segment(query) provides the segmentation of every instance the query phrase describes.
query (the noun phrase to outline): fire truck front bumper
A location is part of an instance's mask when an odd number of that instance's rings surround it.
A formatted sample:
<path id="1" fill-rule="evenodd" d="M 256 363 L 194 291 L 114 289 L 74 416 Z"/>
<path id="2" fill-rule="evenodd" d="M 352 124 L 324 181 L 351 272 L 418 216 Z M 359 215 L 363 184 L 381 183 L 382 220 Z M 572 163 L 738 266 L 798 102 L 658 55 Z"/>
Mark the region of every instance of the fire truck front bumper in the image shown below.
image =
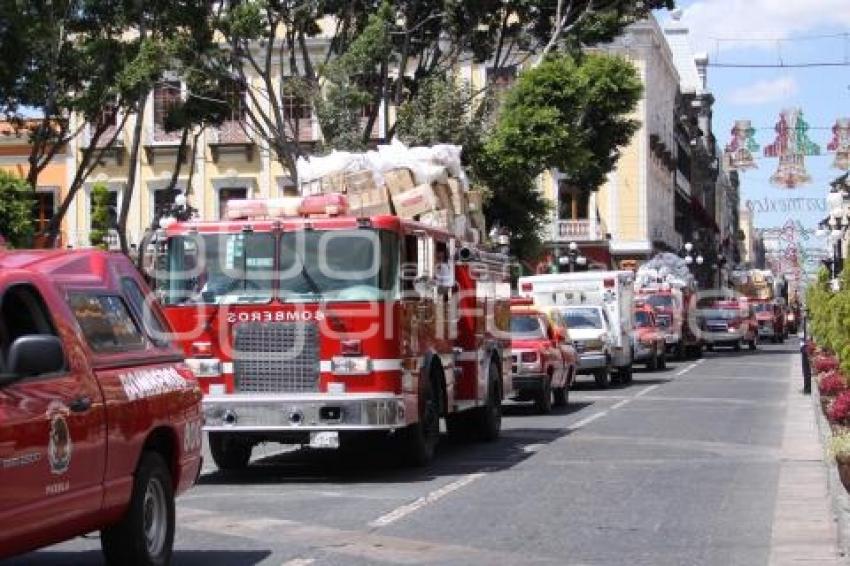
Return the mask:
<path id="1" fill-rule="evenodd" d="M 389 431 L 404 427 L 407 423 L 404 397 L 388 393 L 366 394 L 331 394 L 311 393 L 307 394 L 293 394 L 261 395 L 247 394 L 209 395 L 204 398 L 203 405 L 205 421 L 204 430 L 216 432 L 275 432 L 348 431 Z"/>

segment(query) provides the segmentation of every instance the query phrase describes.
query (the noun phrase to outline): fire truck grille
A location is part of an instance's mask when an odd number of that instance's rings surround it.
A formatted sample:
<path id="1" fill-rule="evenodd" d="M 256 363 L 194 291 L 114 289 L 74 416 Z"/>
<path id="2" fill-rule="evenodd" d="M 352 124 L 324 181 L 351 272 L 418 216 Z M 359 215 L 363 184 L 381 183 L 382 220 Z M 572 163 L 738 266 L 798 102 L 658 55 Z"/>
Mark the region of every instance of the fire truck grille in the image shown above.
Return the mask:
<path id="1" fill-rule="evenodd" d="M 237 392 L 318 392 L 319 360 L 317 328 L 315 324 L 305 323 L 275 322 L 269 323 L 251 322 L 238 325 L 235 329 L 234 374 Z"/>

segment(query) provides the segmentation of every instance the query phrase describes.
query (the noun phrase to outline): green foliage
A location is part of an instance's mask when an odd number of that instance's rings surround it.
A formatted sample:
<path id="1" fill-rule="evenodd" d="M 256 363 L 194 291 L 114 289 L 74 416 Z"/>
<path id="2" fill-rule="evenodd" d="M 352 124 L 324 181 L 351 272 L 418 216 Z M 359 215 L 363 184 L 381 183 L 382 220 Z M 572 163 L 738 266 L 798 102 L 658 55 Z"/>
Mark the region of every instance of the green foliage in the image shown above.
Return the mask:
<path id="1" fill-rule="evenodd" d="M 594 191 L 600 187 L 618 159 L 618 148 L 626 144 L 638 128 L 638 123 L 628 118 L 643 93 L 637 70 L 623 58 L 597 54 L 576 57 L 560 54 L 550 56 L 538 66 L 521 73 L 516 84 L 508 94 L 493 131 L 486 139 L 481 152 L 473 161 L 475 179 L 489 187 L 492 196 L 485 211 L 490 223 L 509 227 L 518 236 L 516 253 L 525 255 L 540 246 L 540 231 L 549 213 L 545 198 L 535 189 L 535 179 L 547 170 L 557 168 L 572 185 L 586 191 Z"/>
<path id="2" fill-rule="evenodd" d="M 92 210 L 90 241 L 92 246 L 107 249 L 108 245 L 107 238 L 108 232 L 110 228 L 110 217 L 109 210 L 110 192 L 107 186 L 102 183 L 97 183 L 91 188 Z"/>
<path id="3" fill-rule="evenodd" d="M 10 173 L 0 170 L 0 233 L 11 247 L 30 247 L 34 231 L 32 217 L 34 198 L 33 191 L 26 181 Z"/>
<path id="4" fill-rule="evenodd" d="M 837 434 L 831 437 L 827 449 L 827 451 L 830 457 L 836 460 L 846 460 L 850 459 L 850 433 L 844 432 L 846 433 Z"/>
<path id="5" fill-rule="evenodd" d="M 330 148 L 345 150 L 364 150 L 369 137 L 368 133 L 364 134 L 362 122 L 363 110 L 369 103 L 379 104 L 386 80 L 377 70 L 383 65 L 387 65 L 392 49 L 390 30 L 393 14 L 390 4 L 384 2 L 376 13 L 369 16 L 367 25 L 342 54 L 327 64 L 320 71 L 326 83 L 323 93 L 316 101 L 317 116 L 321 127 L 325 145 Z"/>
<path id="6" fill-rule="evenodd" d="M 817 344 L 833 352 L 838 357 L 841 371 L 846 375 L 850 375 L 850 270 L 846 269 L 840 274 L 841 289 L 837 292 L 833 292 L 830 287 L 830 277 L 827 269 L 823 268 L 819 271 L 816 281 L 807 289 L 806 300 L 809 324 L 813 337 Z"/>
<path id="7" fill-rule="evenodd" d="M 467 155 L 475 153 L 482 142 L 490 113 L 490 100 L 476 98 L 468 83 L 455 81 L 445 77 L 431 77 L 423 81 L 417 96 L 399 106 L 396 124 L 397 135 L 404 142 L 411 145 L 431 145 L 439 143 L 450 143 L 463 146 Z"/>

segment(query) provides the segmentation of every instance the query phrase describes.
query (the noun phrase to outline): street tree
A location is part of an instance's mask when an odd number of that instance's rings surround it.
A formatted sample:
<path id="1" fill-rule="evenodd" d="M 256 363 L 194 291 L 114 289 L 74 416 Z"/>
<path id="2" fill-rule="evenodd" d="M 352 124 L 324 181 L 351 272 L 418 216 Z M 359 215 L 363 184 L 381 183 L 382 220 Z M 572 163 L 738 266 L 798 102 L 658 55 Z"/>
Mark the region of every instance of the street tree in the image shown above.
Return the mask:
<path id="1" fill-rule="evenodd" d="M 13 247 L 27 247 L 31 245 L 34 231 L 33 214 L 34 193 L 28 183 L 23 179 L 11 173 L 0 170 L 0 235 Z"/>
<path id="2" fill-rule="evenodd" d="M 564 174 L 568 183 L 582 191 L 594 191 L 604 183 L 606 175 L 616 166 L 620 147 L 626 145 L 640 125 L 629 117 L 642 95 L 642 84 L 634 66 L 621 57 L 590 53 L 577 55 L 551 54 L 540 64 L 521 73 L 515 87 L 507 94 L 492 133 L 487 136 L 480 153 L 474 160 L 476 178 L 490 189 L 491 199 L 486 209 L 488 220 L 492 223 L 510 227 L 521 235 L 522 253 L 528 253 L 539 241 L 536 236 L 546 214 L 545 199 L 534 187 L 535 181 L 545 171 L 555 169 Z"/>

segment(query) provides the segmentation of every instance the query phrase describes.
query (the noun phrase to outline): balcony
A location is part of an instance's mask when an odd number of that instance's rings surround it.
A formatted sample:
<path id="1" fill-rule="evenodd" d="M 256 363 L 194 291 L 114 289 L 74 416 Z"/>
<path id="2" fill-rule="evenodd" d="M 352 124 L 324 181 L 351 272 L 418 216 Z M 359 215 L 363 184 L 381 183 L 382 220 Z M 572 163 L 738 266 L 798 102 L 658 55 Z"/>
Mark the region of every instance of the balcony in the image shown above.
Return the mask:
<path id="1" fill-rule="evenodd" d="M 607 233 L 607 228 L 604 222 L 600 220 L 590 219 L 580 219 L 576 220 L 555 220 L 554 227 L 553 241 L 560 242 L 568 242 L 573 241 L 577 242 L 596 241 L 601 241 L 606 239 Z"/>
<path id="2" fill-rule="evenodd" d="M 234 154 L 248 161 L 252 161 L 255 147 L 253 142 L 246 133 L 244 124 L 237 120 L 226 120 L 217 128 L 212 129 L 209 133 L 208 143 L 212 155 L 213 161 L 218 162 L 222 156 Z"/>

